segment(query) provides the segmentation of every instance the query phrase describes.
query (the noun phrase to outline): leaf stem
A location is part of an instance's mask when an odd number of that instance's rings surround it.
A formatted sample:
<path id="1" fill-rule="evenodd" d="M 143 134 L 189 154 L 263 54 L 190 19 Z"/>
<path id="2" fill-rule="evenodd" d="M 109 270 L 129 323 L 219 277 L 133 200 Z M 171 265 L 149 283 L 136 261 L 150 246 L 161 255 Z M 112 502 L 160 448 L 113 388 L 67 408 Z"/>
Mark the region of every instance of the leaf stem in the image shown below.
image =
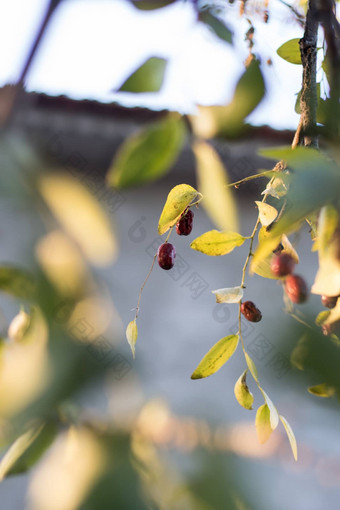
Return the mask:
<path id="1" fill-rule="evenodd" d="M 225 187 L 237 187 L 241 184 L 243 183 L 257 178 L 266 177 L 267 175 L 271 175 L 273 171 L 271 170 L 267 170 L 269 171 L 264 171 L 260 173 L 249 176 L 246 177 L 240 180 L 226 185 Z"/>

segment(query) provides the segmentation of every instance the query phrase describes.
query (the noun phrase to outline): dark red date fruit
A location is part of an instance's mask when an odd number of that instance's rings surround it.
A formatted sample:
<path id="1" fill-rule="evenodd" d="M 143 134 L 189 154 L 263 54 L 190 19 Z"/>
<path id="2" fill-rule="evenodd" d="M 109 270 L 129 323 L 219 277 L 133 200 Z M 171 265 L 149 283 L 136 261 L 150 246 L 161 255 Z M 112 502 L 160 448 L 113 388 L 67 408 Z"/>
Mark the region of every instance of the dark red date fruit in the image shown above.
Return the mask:
<path id="1" fill-rule="evenodd" d="M 322 297 L 321 295 L 321 301 L 322 305 L 330 309 L 334 308 L 336 305 L 338 298 L 338 296 L 332 297 L 323 295 Z"/>
<path id="2" fill-rule="evenodd" d="M 292 256 L 286 253 L 281 253 L 272 257 L 271 264 L 271 270 L 274 275 L 278 277 L 284 277 L 293 272 L 295 266 L 295 262 Z"/>
<path id="3" fill-rule="evenodd" d="M 262 315 L 260 311 L 252 301 L 246 301 L 241 304 L 241 312 L 248 321 L 253 322 L 258 322 L 262 319 Z"/>
<path id="4" fill-rule="evenodd" d="M 308 297 L 308 291 L 307 286 L 305 280 L 301 276 L 297 275 L 288 275 L 285 282 L 285 291 L 290 300 L 294 303 L 300 304 L 306 301 Z"/>
<path id="5" fill-rule="evenodd" d="M 189 209 L 186 213 L 183 214 L 178 222 L 177 221 L 176 228 L 176 232 L 178 235 L 182 235 L 186 236 L 190 234 L 192 230 L 194 213 Z"/>
<path id="6" fill-rule="evenodd" d="M 170 243 L 165 242 L 158 249 L 157 255 L 158 263 L 161 268 L 165 270 L 168 270 L 172 268 L 174 264 L 174 260 L 176 256 L 176 251 L 174 246 Z"/>

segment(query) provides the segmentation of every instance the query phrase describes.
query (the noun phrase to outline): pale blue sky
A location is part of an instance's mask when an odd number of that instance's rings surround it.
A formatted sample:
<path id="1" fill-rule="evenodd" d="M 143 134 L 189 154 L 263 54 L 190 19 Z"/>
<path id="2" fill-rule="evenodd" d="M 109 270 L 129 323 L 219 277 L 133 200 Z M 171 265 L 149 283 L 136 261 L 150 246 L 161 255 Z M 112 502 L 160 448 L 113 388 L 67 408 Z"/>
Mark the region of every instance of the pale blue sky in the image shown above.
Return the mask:
<path id="1" fill-rule="evenodd" d="M 126 105 L 140 104 L 156 108 L 167 107 L 177 109 L 182 112 L 194 110 L 196 104 L 226 103 L 230 99 L 236 82 L 243 70 L 243 62 L 247 55 L 247 47 L 244 41 L 244 34 L 248 27 L 246 20 L 239 17 L 237 1 L 233 6 L 226 5 L 225 18 L 236 31 L 234 48 L 220 41 L 204 26 L 196 22 L 193 10 L 189 3 L 178 3 L 173 6 L 155 11 L 142 13 L 123 0 L 65 0 L 57 12 L 28 77 L 27 88 L 52 94 L 66 94 L 75 98 L 90 98 L 106 101 L 119 101 Z M 292 19 L 289 11 L 276 0 L 270 4 L 273 8 L 270 22 L 266 25 L 259 16 L 253 18 L 256 29 L 254 51 L 262 56 L 268 94 L 260 107 L 249 117 L 249 121 L 258 124 L 269 124 L 278 128 L 295 128 L 299 118 L 294 112 L 295 96 L 301 85 L 301 66 L 290 64 L 276 56 L 275 51 L 286 39 L 302 36 L 302 30 Z M 0 0 L 0 44 L 2 49 L 0 71 L 0 85 L 16 79 L 35 30 L 46 5 L 46 0 Z M 129 74 L 151 54 L 170 58 L 165 83 L 160 93 L 138 95 L 110 93 L 111 88 L 118 87 Z M 265 62 L 269 57 L 274 64 L 268 67 Z"/>

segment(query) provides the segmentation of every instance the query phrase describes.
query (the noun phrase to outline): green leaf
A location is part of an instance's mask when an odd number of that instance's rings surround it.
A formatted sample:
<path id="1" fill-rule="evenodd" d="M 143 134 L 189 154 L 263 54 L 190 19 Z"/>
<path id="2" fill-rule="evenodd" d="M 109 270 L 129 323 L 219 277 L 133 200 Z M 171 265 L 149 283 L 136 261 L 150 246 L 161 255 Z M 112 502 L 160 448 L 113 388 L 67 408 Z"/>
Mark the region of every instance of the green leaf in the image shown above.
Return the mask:
<path id="1" fill-rule="evenodd" d="M 261 444 L 265 443 L 269 438 L 272 432 L 270 420 L 270 411 L 268 405 L 264 404 L 257 409 L 256 418 L 255 422 L 258 439 Z"/>
<path id="2" fill-rule="evenodd" d="M 267 227 L 269 225 L 274 221 L 278 214 L 278 211 L 272 206 L 264 202 L 259 201 L 255 201 L 256 206 L 257 205 L 259 212 L 259 218 L 261 223 L 263 227 Z"/>
<path id="3" fill-rule="evenodd" d="M 215 294 L 217 303 L 237 303 L 242 299 L 243 295 L 243 288 L 239 286 L 231 288 L 226 288 L 214 290 L 213 289 L 212 293 Z"/>
<path id="4" fill-rule="evenodd" d="M 335 393 L 335 388 L 326 384 L 327 383 L 323 383 L 318 385 L 312 386 L 308 388 L 308 392 L 316 396 L 327 398 L 332 397 Z"/>
<path id="5" fill-rule="evenodd" d="M 209 8 L 202 10 L 199 14 L 199 20 L 209 26 L 215 34 L 218 37 L 222 40 L 231 44 L 232 44 L 232 33 L 222 20 L 213 14 Z"/>
<path id="6" fill-rule="evenodd" d="M 194 240 L 190 245 L 193 250 L 199 251 L 207 255 L 214 256 L 219 256 L 224 255 L 231 252 L 234 248 L 243 244 L 246 238 L 235 232 L 220 232 L 216 230 L 212 230 L 203 234 Z"/>
<path id="7" fill-rule="evenodd" d="M 293 431 L 290 425 L 286 419 L 281 415 L 280 414 L 280 419 L 286 431 L 290 444 L 293 454 L 295 461 L 297 461 L 298 456 L 296 439 Z"/>
<path id="8" fill-rule="evenodd" d="M 169 193 L 165 204 L 160 217 L 158 225 L 158 234 L 161 235 L 168 231 L 170 227 L 176 224 L 181 215 L 190 204 L 197 197 L 198 193 L 194 188 L 189 185 L 185 184 L 180 184 L 171 189 Z"/>
<path id="9" fill-rule="evenodd" d="M 164 7 L 165 7 L 175 2 L 177 0 L 131 0 L 132 4 L 137 8 L 140 10 L 145 10 L 145 11 L 158 9 Z"/>
<path id="10" fill-rule="evenodd" d="M 247 354 L 249 353 L 245 353 L 245 357 L 247 365 L 255 381 L 258 381 L 258 372 L 256 367 L 253 361 L 249 355 Z"/>
<path id="11" fill-rule="evenodd" d="M 152 57 L 147 60 L 132 74 L 128 77 L 126 81 L 122 84 L 118 90 L 118 92 L 146 93 L 151 92 L 158 92 L 163 84 L 165 71 L 167 63 L 165 59 L 157 57 Z"/>
<path id="12" fill-rule="evenodd" d="M 277 54 L 282 58 L 288 62 L 294 64 L 302 64 L 301 57 L 299 42 L 299 38 L 295 38 L 288 41 L 287 41 L 283 44 L 277 49 Z"/>
<path id="13" fill-rule="evenodd" d="M 305 367 L 305 363 L 310 353 L 310 341 L 307 335 L 303 335 L 298 341 L 291 354 L 290 361 L 293 366 L 299 370 L 303 371 Z"/>
<path id="14" fill-rule="evenodd" d="M 324 310 L 320 312 L 319 313 L 315 320 L 315 324 L 318 326 L 320 326 L 326 321 L 329 316 L 331 312 L 330 310 Z"/>
<path id="15" fill-rule="evenodd" d="M 271 429 L 274 430 L 277 428 L 279 421 L 279 416 L 276 408 L 271 400 L 264 390 L 261 387 L 261 392 L 264 398 L 270 412 L 270 421 Z"/>
<path id="16" fill-rule="evenodd" d="M 202 204 L 211 219 L 219 229 L 238 231 L 238 225 L 237 210 L 233 195 L 233 191 L 228 187 L 229 181 L 223 164 L 217 153 L 212 146 L 204 142 L 197 142 L 193 145 L 193 149 L 196 159 L 196 169 L 198 185 L 198 190 L 202 193 L 203 197 Z"/>
<path id="17" fill-rule="evenodd" d="M 58 431 L 55 423 L 50 422 L 34 427 L 33 427 L 19 437 L 12 445 L 1 460 L 0 467 L 0 481 L 9 476 L 25 472 L 38 461 L 54 440 Z"/>
<path id="18" fill-rule="evenodd" d="M 234 392 L 236 399 L 241 406 L 248 410 L 251 410 L 254 400 L 254 396 L 250 391 L 247 384 L 246 380 L 246 376 L 248 369 L 246 369 L 237 381 L 234 388 Z"/>
<path id="19" fill-rule="evenodd" d="M 0 268 L 0 291 L 5 292 L 14 296 L 18 298 L 31 299 L 33 298 L 35 290 L 35 284 L 33 279 L 31 275 L 26 271 L 13 266 L 7 265 L 2 265 Z"/>
<path id="20" fill-rule="evenodd" d="M 167 173 L 176 160 L 180 152 L 185 141 L 186 133 L 186 128 L 182 119 L 175 115 L 168 115 L 165 119 L 151 124 L 144 128 L 134 135 L 130 136 L 120 147 L 112 163 L 107 175 L 107 180 L 109 185 L 119 188 L 125 188 L 142 184 L 158 179 Z"/>
<path id="21" fill-rule="evenodd" d="M 190 379 L 199 379 L 207 377 L 213 374 L 219 370 L 230 358 L 234 353 L 238 345 L 239 339 L 239 335 L 230 335 L 223 338 L 212 347 L 209 351 L 203 358 L 193 373 Z"/>
<path id="22" fill-rule="evenodd" d="M 136 320 L 132 320 L 128 325 L 126 329 L 126 337 L 131 349 L 133 356 L 134 359 L 135 357 L 135 345 L 137 340 L 138 334 L 138 330 L 136 322 Z"/>

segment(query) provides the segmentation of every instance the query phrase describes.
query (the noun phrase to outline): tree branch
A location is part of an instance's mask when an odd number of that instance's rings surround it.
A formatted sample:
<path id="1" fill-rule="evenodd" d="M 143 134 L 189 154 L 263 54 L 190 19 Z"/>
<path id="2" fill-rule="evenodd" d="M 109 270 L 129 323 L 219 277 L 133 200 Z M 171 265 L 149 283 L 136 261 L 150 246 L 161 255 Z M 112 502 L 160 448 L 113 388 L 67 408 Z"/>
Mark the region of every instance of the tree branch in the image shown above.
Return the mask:
<path id="1" fill-rule="evenodd" d="M 317 95 L 316 78 L 318 21 L 317 16 L 317 11 L 316 0 L 309 0 L 306 18 L 304 36 L 299 42 L 303 69 L 303 75 L 301 96 L 300 100 L 302 132 L 305 147 L 306 146 L 318 147 L 318 140 L 316 134 Z"/>

